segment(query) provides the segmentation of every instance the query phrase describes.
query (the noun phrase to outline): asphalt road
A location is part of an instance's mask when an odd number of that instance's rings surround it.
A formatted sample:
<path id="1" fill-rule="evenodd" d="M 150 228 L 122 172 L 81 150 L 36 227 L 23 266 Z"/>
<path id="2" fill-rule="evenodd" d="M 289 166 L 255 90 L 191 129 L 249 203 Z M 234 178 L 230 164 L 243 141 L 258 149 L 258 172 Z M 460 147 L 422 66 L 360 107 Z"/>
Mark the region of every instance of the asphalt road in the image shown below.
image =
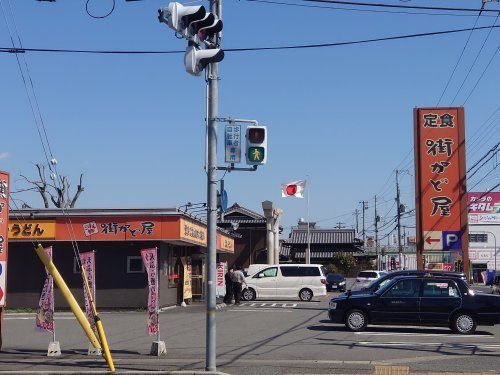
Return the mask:
<path id="1" fill-rule="evenodd" d="M 479 328 L 475 335 L 459 336 L 444 328 L 396 327 L 368 327 L 367 331 L 359 333 L 348 332 L 343 326 L 328 323 L 326 312 L 328 297 L 308 303 L 295 301 L 262 301 L 227 307 L 217 312 L 218 342 L 218 370 L 233 374 L 291 374 L 356 373 L 371 372 L 375 363 L 409 365 L 414 371 L 500 371 L 500 326 Z M 203 305 L 192 305 L 185 308 L 178 307 L 160 314 L 162 337 L 167 346 L 167 356 L 159 359 L 148 355 L 153 338 L 146 335 L 146 314 L 141 312 L 102 313 L 102 318 L 118 370 L 183 370 L 204 368 L 205 340 L 205 317 Z M 0 354 L 0 371 L 55 370 L 61 371 L 74 370 L 80 371 L 107 369 L 101 357 L 94 358 L 85 355 L 89 344 L 71 314 L 56 314 L 57 336 L 64 354 L 57 359 L 48 359 L 45 355 L 51 334 L 34 331 L 34 314 L 7 314 L 4 319 L 4 352 Z"/>

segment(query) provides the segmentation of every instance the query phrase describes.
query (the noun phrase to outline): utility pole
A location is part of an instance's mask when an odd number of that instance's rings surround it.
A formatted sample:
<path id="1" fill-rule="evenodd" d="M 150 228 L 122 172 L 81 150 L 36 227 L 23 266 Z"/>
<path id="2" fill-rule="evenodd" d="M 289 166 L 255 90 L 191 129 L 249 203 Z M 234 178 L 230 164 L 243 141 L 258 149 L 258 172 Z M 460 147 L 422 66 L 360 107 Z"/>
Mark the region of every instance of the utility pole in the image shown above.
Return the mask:
<path id="1" fill-rule="evenodd" d="M 380 269 L 379 249 L 378 230 L 378 223 L 380 219 L 377 212 L 377 197 L 375 194 L 374 200 L 374 204 L 375 224 L 375 241 L 376 253 L 377 265 L 377 269 Z"/>
<path id="2" fill-rule="evenodd" d="M 207 253 L 206 257 L 207 271 L 207 299 L 206 322 L 206 371 L 216 371 L 216 321 L 215 317 L 216 311 L 216 265 L 217 207 L 217 128 L 218 106 L 218 63 L 214 62 L 209 64 L 206 74 L 207 90 L 207 121 L 208 125 L 207 134 L 207 201 L 208 205 L 207 210 L 208 214 L 207 221 Z M 217 0 L 210 0 L 210 11 L 220 19 L 221 13 L 221 3 Z M 220 46 L 219 32 L 213 36 L 213 41 L 216 45 Z"/>
<path id="3" fill-rule="evenodd" d="M 359 232 L 359 211 L 356 207 L 355 211 L 356 221 L 356 234 L 360 233 Z"/>
<path id="4" fill-rule="evenodd" d="M 399 264 L 400 269 L 402 266 L 402 262 L 403 256 L 402 252 L 403 252 L 402 248 L 401 239 L 401 209 L 400 198 L 399 177 L 399 170 L 396 170 L 396 194 L 397 216 L 397 228 L 398 242 Z"/>
<path id="5" fill-rule="evenodd" d="M 363 200 L 363 201 L 359 202 L 362 204 L 362 230 L 363 244 L 364 248 L 366 245 L 366 241 L 365 222 L 365 212 L 367 208 L 367 204 L 368 202 Z"/>
<path id="6" fill-rule="evenodd" d="M 346 223 L 342 222 L 339 221 L 335 227 L 335 228 L 340 229 L 341 229 L 345 228 L 345 224 Z"/>

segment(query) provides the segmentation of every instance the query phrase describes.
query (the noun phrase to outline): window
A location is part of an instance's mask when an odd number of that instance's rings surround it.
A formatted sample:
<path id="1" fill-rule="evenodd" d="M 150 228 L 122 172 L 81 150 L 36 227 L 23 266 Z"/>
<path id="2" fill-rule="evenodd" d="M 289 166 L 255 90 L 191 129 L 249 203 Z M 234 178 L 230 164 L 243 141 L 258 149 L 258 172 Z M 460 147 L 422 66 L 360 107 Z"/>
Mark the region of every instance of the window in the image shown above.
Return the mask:
<path id="1" fill-rule="evenodd" d="M 276 277 L 278 269 L 275 267 L 271 268 L 266 269 L 258 274 L 261 277 Z"/>
<path id="2" fill-rule="evenodd" d="M 317 267 L 299 267 L 300 272 L 299 270 L 301 276 L 309 277 L 314 276 L 321 276 L 321 273 L 319 268 Z"/>
<path id="3" fill-rule="evenodd" d="M 390 289 L 384 294 L 384 297 L 400 298 L 401 297 L 419 297 L 420 281 L 419 279 L 404 279 L 399 281 Z"/>
<path id="4" fill-rule="evenodd" d="M 144 273 L 145 271 L 141 256 L 127 256 L 127 273 Z"/>
<path id="5" fill-rule="evenodd" d="M 298 277 L 299 275 L 299 267 L 293 266 L 281 266 L 281 272 L 282 276 L 287 277 Z"/>
<path id="6" fill-rule="evenodd" d="M 488 234 L 486 233 L 469 233 L 469 242 L 481 243 L 485 243 L 488 242 Z"/>
<path id="7" fill-rule="evenodd" d="M 377 273 L 368 271 L 361 271 L 363 272 L 359 272 L 358 277 L 363 278 L 378 278 L 378 277 Z"/>
<path id="8" fill-rule="evenodd" d="M 433 281 L 429 280 L 430 281 L 424 281 L 423 297 L 454 297 L 459 298 L 460 294 L 458 289 L 456 285 L 453 281 L 443 280 Z"/>

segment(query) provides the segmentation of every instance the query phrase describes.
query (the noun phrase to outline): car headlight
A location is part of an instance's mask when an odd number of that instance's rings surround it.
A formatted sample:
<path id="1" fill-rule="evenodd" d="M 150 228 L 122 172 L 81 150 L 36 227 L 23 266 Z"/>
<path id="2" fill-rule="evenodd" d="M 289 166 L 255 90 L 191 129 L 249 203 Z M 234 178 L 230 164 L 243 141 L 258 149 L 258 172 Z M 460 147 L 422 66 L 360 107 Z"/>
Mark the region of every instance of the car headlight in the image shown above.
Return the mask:
<path id="1" fill-rule="evenodd" d="M 337 305 L 337 303 L 332 301 L 330 301 L 329 304 L 329 308 L 332 309 L 336 309 Z"/>
<path id="2" fill-rule="evenodd" d="M 345 281 L 343 281 L 338 284 L 339 285 L 345 285 Z"/>

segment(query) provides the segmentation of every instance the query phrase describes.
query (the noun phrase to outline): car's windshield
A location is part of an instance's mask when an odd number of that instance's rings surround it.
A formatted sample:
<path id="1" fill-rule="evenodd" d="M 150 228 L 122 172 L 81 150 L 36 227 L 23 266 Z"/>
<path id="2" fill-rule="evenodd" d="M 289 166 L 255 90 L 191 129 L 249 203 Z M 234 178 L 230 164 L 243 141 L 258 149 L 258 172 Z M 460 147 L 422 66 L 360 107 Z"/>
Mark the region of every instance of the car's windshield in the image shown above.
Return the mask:
<path id="1" fill-rule="evenodd" d="M 327 280 L 329 281 L 336 282 L 341 281 L 343 278 L 343 276 L 339 274 L 328 274 L 327 276 Z"/>

